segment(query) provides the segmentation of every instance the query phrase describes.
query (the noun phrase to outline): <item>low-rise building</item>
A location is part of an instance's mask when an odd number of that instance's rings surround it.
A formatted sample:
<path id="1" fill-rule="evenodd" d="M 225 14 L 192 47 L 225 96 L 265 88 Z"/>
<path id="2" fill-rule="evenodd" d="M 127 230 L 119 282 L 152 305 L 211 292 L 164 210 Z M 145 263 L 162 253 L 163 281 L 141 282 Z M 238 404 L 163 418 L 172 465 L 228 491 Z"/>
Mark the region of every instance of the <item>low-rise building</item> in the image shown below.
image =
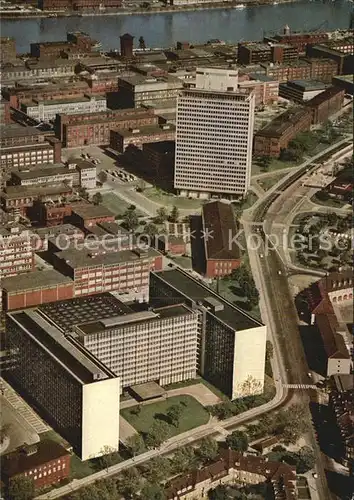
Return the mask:
<path id="1" fill-rule="evenodd" d="M 299 58 L 299 51 L 297 47 L 290 44 L 282 43 L 274 43 L 270 42 L 266 43 L 262 42 L 240 42 L 238 45 L 238 63 L 243 65 L 256 64 L 263 62 L 269 62 L 281 64 L 291 63 L 295 61 Z"/>
<path id="2" fill-rule="evenodd" d="M 70 204 L 65 202 L 56 203 L 52 202 L 43 202 L 40 200 L 35 200 L 32 210 L 29 211 L 28 215 L 31 220 L 32 224 L 48 227 L 56 226 L 61 225 L 72 215 L 72 208 Z"/>
<path id="3" fill-rule="evenodd" d="M 334 61 L 330 59 L 305 58 L 298 61 L 286 64 L 261 63 L 261 67 L 264 69 L 265 75 L 281 82 L 285 82 L 289 80 L 307 80 L 311 79 L 320 80 L 326 82 L 331 82 L 332 77 L 338 74 L 338 64 Z"/>
<path id="4" fill-rule="evenodd" d="M 3 125 L 8 124 L 11 122 L 10 111 L 10 103 L 7 99 L 0 98 L 0 125 Z"/>
<path id="5" fill-rule="evenodd" d="M 75 75 L 76 62 L 68 59 L 54 59 L 42 60 L 30 59 L 25 62 L 20 63 L 17 61 L 8 64 L 1 72 L 1 76 L 3 85 L 15 85 L 17 81 L 39 80 L 43 81 L 49 78 L 59 78 L 73 76 Z"/>
<path id="6" fill-rule="evenodd" d="M 221 453 L 216 462 L 200 469 L 194 470 L 186 475 L 177 477 L 168 482 L 165 490 L 166 498 L 170 500 L 202 498 L 207 495 L 208 491 L 222 484 L 254 484 L 267 483 L 275 500 L 290 499 L 294 500 L 298 499 L 296 483 L 296 468 L 283 462 L 269 461 L 268 458 L 260 457 L 239 453 L 230 449 L 224 449 Z"/>
<path id="7" fill-rule="evenodd" d="M 202 376 L 232 399 L 254 394 L 262 394 L 264 385 L 265 350 L 266 340 L 266 327 L 242 310 L 229 302 L 213 291 L 209 287 L 180 268 L 157 272 L 152 272 L 150 278 L 150 300 L 152 304 L 164 305 L 184 303 L 189 307 L 198 312 L 198 371 Z"/>
<path id="8" fill-rule="evenodd" d="M 167 253 L 171 255 L 182 255 L 186 253 L 186 239 L 182 236 L 178 236 L 171 234 L 165 234 L 156 238 L 157 242 L 158 249 L 164 253 Z"/>
<path id="9" fill-rule="evenodd" d="M 47 186 L 7 186 L 0 194 L 0 202 L 4 211 L 11 213 L 26 216 L 28 210 L 32 208 L 35 201 L 40 197 L 43 202 L 47 201 L 52 202 L 61 202 L 63 198 L 65 198 L 72 193 L 72 188 L 64 184 L 59 185 Z"/>
<path id="10" fill-rule="evenodd" d="M 71 454 L 64 447 L 52 440 L 42 440 L 35 444 L 31 445 L 26 445 L 8 454 L 1 457 L 1 467 L 3 479 L 7 485 L 13 479 L 19 477 L 26 477 L 33 481 L 35 488 L 40 488 L 50 486 L 63 480 L 69 477 L 70 473 L 70 468 Z"/>
<path id="11" fill-rule="evenodd" d="M 74 169 L 70 169 L 62 164 L 55 165 L 42 165 L 41 168 L 32 169 L 28 171 L 16 171 L 11 173 L 10 184 L 16 186 L 34 186 L 44 185 L 67 184 L 68 186 L 79 185 L 79 173 Z"/>
<path id="12" fill-rule="evenodd" d="M 343 104 L 344 100 L 345 90 L 335 86 L 331 86 L 324 91 L 307 102 L 307 106 L 308 106 L 312 113 L 312 123 L 315 124 L 324 123 L 333 115 L 342 109 Z"/>
<path id="13" fill-rule="evenodd" d="M 155 125 L 138 128 L 134 128 L 118 130 L 111 130 L 110 139 L 110 147 L 119 153 L 123 153 L 130 146 L 134 146 L 142 150 L 143 144 L 151 142 L 173 141 L 175 139 L 176 127 L 171 124 L 162 124 L 160 125 Z"/>
<path id="14" fill-rule="evenodd" d="M 110 141 L 110 131 L 112 130 L 132 128 L 150 125 L 157 125 L 159 122 L 159 117 L 155 115 L 153 111 L 147 110 L 126 109 L 122 110 L 109 111 L 93 114 L 65 115 L 59 114 L 56 119 L 55 128 L 57 137 L 62 141 L 64 147 L 77 147 L 89 145 L 109 145 Z"/>
<path id="15" fill-rule="evenodd" d="M 241 260 L 240 252 L 236 242 L 234 242 L 238 232 L 232 206 L 220 201 L 215 201 L 202 206 L 202 232 L 204 244 L 205 266 L 204 271 L 206 277 L 211 278 L 227 276 L 231 274 L 233 270 L 240 266 Z"/>
<path id="16" fill-rule="evenodd" d="M 336 86 L 345 90 L 346 94 L 348 94 L 352 96 L 354 95 L 354 74 L 347 74 L 349 75 L 345 75 L 334 77 L 332 81 L 332 84 Z"/>
<path id="17" fill-rule="evenodd" d="M 31 398 L 31 404 L 35 405 L 42 417 L 46 420 L 72 445 L 75 452 L 83 461 L 101 456 L 105 449 L 118 450 L 119 444 L 119 397 L 120 383 L 118 378 L 96 358 L 89 353 L 79 342 L 70 335 L 66 335 L 52 323 L 51 318 L 38 310 L 28 309 L 6 314 L 6 347 L 14 353 L 15 359 L 14 368 L 4 374 L 6 380 L 18 390 L 26 399 Z"/>
<path id="18" fill-rule="evenodd" d="M 329 36 L 327 32 L 322 31 L 304 32 L 299 31 L 299 32 L 292 31 L 287 24 L 284 28 L 282 33 L 275 34 L 270 37 L 266 37 L 263 39 L 267 42 L 276 43 L 284 43 L 292 45 L 295 47 L 297 47 L 300 53 L 304 53 L 308 44 L 313 44 L 325 42 L 329 41 Z"/>
<path id="19" fill-rule="evenodd" d="M 353 55 L 345 53 L 325 45 L 308 45 L 306 51 L 308 57 L 322 58 L 331 59 L 337 64 L 338 68 L 338 74 L 340 75 L 345 74 L 349 69 L 353 67 L 354 57 Z"/>
<path id="20" fill-rule="evenodd" d="M 87 10 L 96 11 L 101 8 L 110 9 L 119 9 L 122 5 L 122 0 L 39 0 L 38 6 L 41 10 L 46 11 L 83 11 Z"/>
<path id="21" fill-rule="evenodd" d="M 157 101 L 162 100 L 169 100 L 175 104 L 178 95 L 183 88 L 183 82 L 179 79 L 169 75 L 165 76 L 152 78 L 138 74 L 131 77 L 118 78 L 119 96 L 119 100 L 125 107 L 134 108 L 138 108 L 148 104 L 152 104 Z"/>
<path id="22" fill-rule="evenodd" d="M 312 114 L 309 109 L 297 108 L 286 112 L 285 112 L 278 116 L 263 128 L 256 132 L 254 139 L 254 146 L 253 151 L 255 155 L 259 155 L 272 156 L 276 157 L 280 155 L 281 150 L 287 147 L 289 142 L 299 133 L 306 130 L 309 130 L 312 122 Z"/>
<path id="23" fill-rule="evenodd" d="M 248 89 L 254 93 L 255 97 L 255 106 L 270 105 L 278 101 L 279 91 L 279 82 L 267 76 L 263 75 L 250 74 L 248 75 L 244 74 L 239 80 L 238 84 L 238 88 L 243 89 Z"/>
<path id="24" fill-rule="evenodd" d="M 21 106 L 22 111 L 31 117 L 38 120 L 47 122 L 54 119 L 57 114 L 76 114 L 89 113 L 104 112 L 107 107 L 106 97 L 101 95 L 93 95 L 91 94 L 87 96 L 67 99 L 43 101 L 44 100 L 34 100 L 30 103 L 23 103 Z"/>
<path id="25" fill-rule="evenodd" d="M 72 222 L 79 227 L 83 229 L 87 229 L 100 223 L 109 222 L 115 222 L 115 215 L 109 210 L 105 207 L 101 205 L 95 205 L 88 203 L 77 203 L 72 206 Z"/>
<path id="26" fill-rule="evenodd" d="M 45 271 L 34 271 L 24 274 L 7 278 L 3 278 L 2 282 L 3 296 L 3 310 L 8 311 L 37 306 L 45 303 L 72 298 L 74 295 L 74 284 L 73 280 L 55 270 L 49 270 Z"/>
<path id="27" fill-rule="evenodd" d="M 291 80 L 286 83 L 280 84 L 279 89 L 279 95 L 284 98 L 298 103 L 302 103 L 311 99 L 323 92 L 324 92 L 329 85 L 323 82 L 312 80 Z"/>

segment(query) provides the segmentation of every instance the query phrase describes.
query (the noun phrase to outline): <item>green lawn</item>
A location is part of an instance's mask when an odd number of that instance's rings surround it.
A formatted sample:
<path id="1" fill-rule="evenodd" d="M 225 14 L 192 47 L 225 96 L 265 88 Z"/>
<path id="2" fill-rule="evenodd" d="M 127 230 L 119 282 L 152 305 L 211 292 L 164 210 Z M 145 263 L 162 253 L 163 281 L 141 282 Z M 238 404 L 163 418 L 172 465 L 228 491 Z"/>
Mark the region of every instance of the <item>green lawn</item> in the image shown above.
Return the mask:
<path id="1" fill-rule="evenodd" d="M 104 206 L 111 211 L 116 215 L 123 215 L 124 213 L 130 205 L 113 193 L 106 193 L 102 195 L 103 200 L 102 205 Z M 138 216 L 142 216 L 145 214 L 142 214 L 137 208 L 136 212 Z"/>
<path id="2" fill-rule="evenodd" d="M 270 189 L 282 179 L 286 174 L 278 173 L 279 174 L 274 174 L 273 176 L 262 179 L 257 180 L 257 184 L 265 191 L 269 190 Z"/>
<path id="3" fill-rule="evenodd" d="M 272 160 L 269 167 L 266 171 L 262 170 L 256 162 L 255 161 L 252 165 L 252 171 L 251 169 L 252 176 L 267 172 L 276 171 L 283 169 L 294 167 L 300 165 L 303 161 L 303 159 L 301 159 L 297 162 L 293 162 L 289 161 L 288 162 L 282 161 L 276 158 L 272 158 Z"/>
<path id="4" fill-rule="evenodd" d="M 155 202 L 166 206 L 171 208 L 175 206 L 180 209 L 200 209 L 205 202 L 205 200 L 184 198 L 178 197 L 154 187 L 144 190 L 143 195 L 149 199 Z"/>
<path id="5" fill-rule="evenodd" d="M 139 415 L 134 415 L 134 407 L 126 408 L 121 411 L 121 416 L 125 419 L 139 432 L 147 433 L 151 427 L 155 419 L 158 418 L 159 414 L 163 417 L 172 405 L 182 404 L 184 409 L 177 428 L 170 424 L 171 436 L 177 435 L 194 428 L 206 424 L 209 420 L 209 414 L 203 406 L 194 398 L 187 395 L 175 396 L 159 402 L 143 405 L 141 407 L 141 411 Z"/>

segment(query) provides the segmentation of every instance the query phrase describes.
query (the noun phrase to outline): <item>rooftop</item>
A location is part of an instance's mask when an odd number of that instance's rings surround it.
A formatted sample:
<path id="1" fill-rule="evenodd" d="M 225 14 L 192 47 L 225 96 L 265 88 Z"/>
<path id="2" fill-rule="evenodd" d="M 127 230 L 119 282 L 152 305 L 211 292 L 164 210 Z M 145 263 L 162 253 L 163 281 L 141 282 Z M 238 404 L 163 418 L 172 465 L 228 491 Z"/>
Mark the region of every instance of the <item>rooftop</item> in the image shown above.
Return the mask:
<path id="1" fill-rule="evenodd" d="M 0 125 L 0 135 L 2 139 L 6 138 L 17 137 L 24 137 L 32 135 L 43 135 L 43 132 L 34 127 L 28 126 L 22 126 L 16 123 L 10 123 L 12 124 Z"/>
<path id="2" fill-rule="evenodd" d="M 77 97 L 73 97 L 62 99 L 44 100 L 34 99 L 30 102 L 23 103 L 22 106 L 27 108 L 29 107 L 36 106 L 40 104 L 43 105 L 52 106 L 64 104 L 77 103 L 81 103 L 88 102 L 94 100 L 106 100 L 106 97 L 101 95 L 96 95 L 90 94 L 90 96 Z"/>
<path id="3" fill-rule="evenodd" d="M 179 79 L 170 75 L 164 76 L 153 77 L 137 74 L 133 76 L 121 77 L 119 78 L 119 82 L 125 82 L 133 86 L 143 85 L 173 84 L 179 88 L 183 88 L 183 82 Z"/>
<path id="4" fill-rule="evenodd" d="M 14 321 L 38 344 L 45 350 L 73 377 L 82 385 L 91 383 L 95 381 L 113 377 L 113 373 L 82 347 L 74 338 L 67 336 L 52 323 L 50 318 L 46 316 L 38 310 L 34 309 L 29 309 L 7 314 Z"/>
<path id="5" fill-rule="evenodd" d="M 70 249 L 59 252 L 55 254 L 56 257 L 66 262 L 70 268 L 76 269 L 77 268 L 114 265 L 125 262 L 130 262 L 138 260 L 145 257 L 148 258 L 154 257 L 157 255 L 161 255 L 155 250 L 150 248 L 145 252 L 140 253 L 138 250 L 125 250 L 103 253 L 92 251 L 88 249 L 84 250 Z"/>
<path id="6" fill-rule="evenodd" d="M 331 86 L 324 91 L 312 98 L 311 100 L 307 101 L 307 106 L 308 106 L 312 107 L 317 106 L 325 102 L 335 96 L 339 94 L 343 94 L 344 97 L 344 90 L 340 88 L 335 86 Z"/>
<path id="7" fill-rule="evenodd" d="M 337 391 L 338 392 L 352 391 L 354 388 L 354 379 L 352 374 L 339 374 L 337 375 L 333 375 L 333 381 Z"/>
<path id="8" fill-rule="evenodd" d="M 54 460 L 58 459 L 69 454 L 69 452 L 57 442 L 49 440 L 43 440 L 33 445 L 36 452 L 28 455 L 25 453 L 25 449 L 19 449 L 11 453 L 6 455 L 1 458 L 1 468 L 4 475 L 10 478 L 14 476 L 25 472 Z"/>
<path id="9" fill-rule="evenodd" d="M 124 138 L 128 138 L 136 136 L 143 136 L 159 134 L 164 133 L 171 133 L 176 131 L 176 127 L 171 124 L 166 124 L 162 125 L 155 125 L 138 127 L 133 129 L 119 129 L 112 132 L 117 133 Z"/>
<path id="10" fill-rule="evenodd" d="M 113 217 L 114 219 L 114 214 L 109 210 L 105 207 L 101 205 L 96 205 L 88 203 L 80 203 L 72 205 L 72 211 L 80 217 L 85 220 L 85 219 L 105 217 Z"/>
<path id="11" fill-rule="evenodd" d="M 192 311 L 188 307 L 183 304 L 176 304 L 168 306 L 145 311 L 133 312 L 132 310 L 124 311 L 119 316 L 115 316 L 97 321 L 80 324 L 77 328 L 77 332 L 88 335 L 104 331 L 109 331 L 117 327 L 123 327 L 127 325 L 137 324 L 145 324 L 151 321 L 155 321 L 161 319 L 171 318 L 179 316 L 183 316 L 192 314 Z"/>
<path id="12" fill-rule="evenodd" d="M 57 194 L 59 195 L 72 192 L 72 188 L 63 184 L 58 184 L 54 186 L 39 186 L 35 185 L 29 186 L 6 186 L 5 191 L 1 193 L 1 197 L 5 199 L 14 199 L 22 197 L 35 197 L 55 195 Z"/>
<path id="13" fill-rule="evenodd" d="M 180 293 L 186 298 L 187 304 L 192 301 L 196 303 L 200 302 L 203 303 L 211 298 L 216 299 L 219 305 L 223 306 L 222 310 L 211 312 L 209 309 L 209 314 L 212 314 L 231 328 L 236 331 L 241 330 L 239 331 L 262 326 L 262 324 L 254 318 L 246 313 L 241 309 L 235 306 L 216 293 L 204 283 L 194 278 L 184 271 L 178 268 L 154 273 L 154 275 L 163 280 L 176 289 L 176 298 L 180 299 Z"/>
<path id="14" fill-rule="evenodd" d="M 31 231 L 37 234 L 43 238 L 47 237 L 48 238 L 55 237 L 61 235 L 65 235 L 80 234 L 84 238 L 84 233 L 82 230 L 71 224 L 63 224 L 55 226 L 40 228 L 31 228 Z"/>
<path id="15" fill-rule="evenodd" d="M 240 258 L 240 252 L 238 247 L 235 242 L 230 248 L 229 242 L 237 235 L 237 228 L 232 206 L 220 201 L 216 201 L 203 205 L 202 216 L 204 230 L 209 236 L 208 238 L 204 238 L 206 255 L 206 259 L 225 259 L 227 260 Z"/>
<path id="16" fill-rule="evenodd" d="M 89 321 L 96 321 L 119 315 L 130 314 L 132 310 L 126 305 L 109 293 L 103 293 L 91 296 L 75 298 L 46 304 L 40 306 L 38 309 L 51 318 L 56 325 L 66 333 L 71 333 L 74 326 Z"/>
<path id="17" fill-rule="evenodd" d="M 66 284 L 73 283 L 71 279 L 55 270 L 49 270 L 43 271 L 38 270 L 21 274 L 10 277 L 3 278 L 1 284 L 3 289 L 10 293 L 15 293 L 19 291 L 26 290 L 39 289 L 42 287 L 54 287 L 61 284 Z"/>
<path id="18" fill-rule="evenodd" d="M 69 170 L 68 168 L 61 164 L 52 165 L 54 164 L 49 164 L 48 166 L 34 169 L 29 171 L 12 171 L 12 175 L 22 180 L 33 179 L 39 177 L 44 177 L 67 174 L 71 176 L 74 172 L 73 170 Z"/>
<path id="19" fill-rule="evenodd" d="M 290 80 L 289 82 L 288 80 L 288 85 L 299 87 L 305 91 L 312 90 L 324 90 L 329 85 L 325 83 L 320 81 L 312 80 Z"/>
<path id="20" fill-rule="evenodd" d="M 272 120 L 272 121 L 263 128 L 261 130 L 257 131 L 256 136 L 260 136 L 281 137 L 284 132 L 291 126 L 296 123 L 309 113 L 309 110 L 305 108 L 297 108 L 286 111 Z"/>

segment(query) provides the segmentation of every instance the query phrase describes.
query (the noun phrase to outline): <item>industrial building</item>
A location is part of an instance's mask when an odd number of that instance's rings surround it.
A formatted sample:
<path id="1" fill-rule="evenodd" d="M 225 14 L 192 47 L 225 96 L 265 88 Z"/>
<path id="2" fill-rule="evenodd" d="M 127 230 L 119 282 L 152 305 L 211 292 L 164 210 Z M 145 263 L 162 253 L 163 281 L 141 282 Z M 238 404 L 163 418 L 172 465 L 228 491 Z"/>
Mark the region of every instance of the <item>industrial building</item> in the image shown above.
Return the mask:
<path id="1" fill-rule="evenodd" d="M 52 323 L 51 319 L 39 310 L 29 309 L 6 314 L 6 346 L 14 355 L 14 367 L 4 374 L 7 381 L 28 401 L 35 406 L 42 417 L 61 435 L 72 445 L 75 452 L 83 461 L 101 456 L 107 448 L 117 450 L 119 446 L 119 379 L 111 371 L 92 355 L 72 336 L 66 335 Z"/>
<path id="2" fill-rule="evenodd" d="M 208 198 L 213 195 L 231 199 L 244 196 L 247 192 L 250 184 L 254 119 L 255 98 L 251 91 L 237 89 L 238 75 L 237 71 L 217 69 L 198 68 L 196 74 L 196 88 L 183 91 L 178 98 L 177 107 L 177 120 L 174 187 L 181 196 Z"/>
<path id="3" fill-rule="evenodd" d="M 180 268 L 151 273 L 150 282 L 150 302 L 161 305 L 178 304 L 182 302 L 198 313 L 198 371 L 204 378 L 232 399 L 263 393 L 264 380 L 266 334 L 266 327 L 242 310 L 230 303 L 213 291 L 207 286 Z"/>
<path id="4" fill-rule="evenodd" d="M 129 77 L 121 77 L 118 79 L 119 97 L 119 101 L 124 107 L 131 108 L 138 108 L 147 105 L 155 104 L 155 102 L 168 100 L 175 103 L 178 95 L 183 88 L 183 82 L 179 79 L 170 75 L 166 76 L 152 78 L 144 76 L 140 74 Z"/>
<path id="5" fill-rule="evenodd" d="M 117 152 L 122 153 L 130 146 L 134 146 L 142 150 L 143 144 L 152 142 L 155 143 L 165 141 L 172 141 L 175 139 L 176 129 L 174 125 L 170 124 L 162 124 L 160 125 L 155 125 L 138 128 L 134 128 L 119 130 L 111 130 L 110 141 L 110 147 Z"/>

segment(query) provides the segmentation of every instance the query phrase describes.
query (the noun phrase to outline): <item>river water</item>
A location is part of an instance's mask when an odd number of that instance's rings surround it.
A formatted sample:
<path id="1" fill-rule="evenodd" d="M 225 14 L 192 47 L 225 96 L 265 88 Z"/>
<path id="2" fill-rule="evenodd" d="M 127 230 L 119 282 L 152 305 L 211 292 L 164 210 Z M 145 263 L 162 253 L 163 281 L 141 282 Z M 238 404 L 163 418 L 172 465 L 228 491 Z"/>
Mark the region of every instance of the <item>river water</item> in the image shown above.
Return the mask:
<path id="1" fill-rule="evenodd" d="M 257 40 L 262 38 L 265 32 L 279 29 L 288 23 L 292 30 L 308 30 L 321 27 L 330 30 L 339 28 L 344 29 L 349 27 L 349 18 L 354 4 L 347 0 L 318 0 L 312 1 L 308 0 L 295 3 L 281 4 L 246 8 L 242 10 L 234 9 L 221 9 L 171 13 L 132 15 L 99 16 L 63 18 L 44 18 L 1 21 L 1 36 L 12 36 L 16 38 L 18 53 L 28 52 L 30 43 L 37 41 L 53 41 L 65 39 L 67 31 L 80 30 L 87 32 L 94 38 L 101 41 L 104 50 L 119 48 L 119 36 L 128 31 L 137 38 L 143 36 L 148 47 L 173 47 L 177 41 L 186 40 L 196 43 L 204 43 L 209 39 L 216 38 L 229 42 L 244 40 Z"/>

